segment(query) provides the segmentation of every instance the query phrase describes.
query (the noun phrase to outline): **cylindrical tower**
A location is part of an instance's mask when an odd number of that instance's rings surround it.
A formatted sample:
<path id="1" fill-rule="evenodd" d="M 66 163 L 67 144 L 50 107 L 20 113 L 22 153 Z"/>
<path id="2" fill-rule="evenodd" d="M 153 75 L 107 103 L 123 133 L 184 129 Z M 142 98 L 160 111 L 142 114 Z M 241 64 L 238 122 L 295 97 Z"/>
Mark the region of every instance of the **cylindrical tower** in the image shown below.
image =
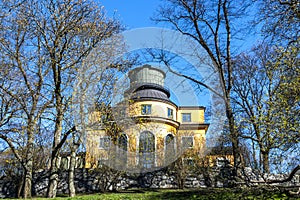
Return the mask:
<path id="1" fill-rule="evenodd" d="M 147 83 L 151 83 L 159 85 L 164 86 L 165 74 L 162 70 L 155 68 L 150 65 L 144 65 L 141 67 L 137 68 L 130 71 L 128 75 L 130 79 L 130 83 L 131 85 Z"/>
<path id="2" fill-rule="evenodd" d="M 153 67 L 149 65 L 144 65 L 141 67 L 137 68 L 130 71 L 128 75 L 130 80 L 130 86 L 129 90 L 126 91 L 125 96 L 128 99 L 135 100 L 140 99 L 138 100 L 147 99 L 158 99 L 168 101 L 170 101 L 169 96 L 170 98 L 170 93 L 168 89 L 164 86 L 165 77 L 165 73 L 161 70 Z"/>

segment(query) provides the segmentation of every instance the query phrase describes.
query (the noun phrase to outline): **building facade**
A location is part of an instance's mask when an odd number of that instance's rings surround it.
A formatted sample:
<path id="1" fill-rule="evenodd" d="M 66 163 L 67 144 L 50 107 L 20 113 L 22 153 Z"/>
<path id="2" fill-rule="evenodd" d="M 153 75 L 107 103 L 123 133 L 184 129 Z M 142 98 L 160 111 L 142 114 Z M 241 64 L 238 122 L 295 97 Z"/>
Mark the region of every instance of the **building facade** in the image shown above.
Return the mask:
<path id="1" fill-rule="evenodd" d="M 86 167 L 95 167 L 101 164 L 105 164 L 120 170 L 141 171 L 148 171 L 169 165 L 186 151 L 192 151 L 200 156 L 205 149 L 206 133 L 209 125 L 205 121 L 204 117 L 205 107 L 199 106 L 179 106 L 170 100 L 170 91 L 164 86 L 165 74 L 162 70 L 156 68 L 149 65 L 145 65 L 134 69 L 129 72 L 128 76 L 130 80 L 130 88 L 125 92 L 123 101 L 114 106 L 113 113 L 115 131 L 110 132 L 107 126 L 100 127 L 99 129 L 88 130 L 86 138 Z M 100 111 L 93 111 L 90 116 L 91 123 L 96 123 L 104 113 Z"/>

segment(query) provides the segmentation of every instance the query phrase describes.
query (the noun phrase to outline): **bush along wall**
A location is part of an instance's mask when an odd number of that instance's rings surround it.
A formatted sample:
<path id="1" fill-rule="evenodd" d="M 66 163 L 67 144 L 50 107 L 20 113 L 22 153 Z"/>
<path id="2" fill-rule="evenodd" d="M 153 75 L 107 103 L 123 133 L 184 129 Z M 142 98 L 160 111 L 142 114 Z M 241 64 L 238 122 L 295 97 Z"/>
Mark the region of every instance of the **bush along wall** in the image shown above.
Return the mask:
<path id="1" fill-rule="evenodd" d="M 178 172 L 166 169 L 163 169 L 152 172 L 136 174 L 130 174 L 110 169 L 106 166 L 101 168 L 89 169 L 82 168 L 76 169 L 75 184 L 77 193 L 90 193 L 110 191 L 123 190 L 131 188 L 179 188 L 181 179 L 183 179 L 183 187 L 187 188 L 212 187 L 230 187 L 234 186 L 230 168 L 211 168 L 207 173 L 189 173 L 182 177 L 178 176 Z M 34 173 L 33 188 L 33 196 L 45 196 L 46 194 L 48 182 L 48 171 L 45 170 Z M 18 190 L 20 186 L 13 180 L 3 176 L 0 180 L 0 198 L 17 197 Z M 58 187 L 58 194 L 68 194 L 68 170 L 62 170 L 59 175 L 60 179 Z M 300 176 L 298 173 L 290 182 L 284 183 L 285 186 L 300 186 Z M 263 177 L 258 176 L 248 170 L 247 177 L 255 181 L 263 180 Z M 269 178 L 273 179 L 278 178 L 284 178 L 284 175 L 269 175 Z"/>

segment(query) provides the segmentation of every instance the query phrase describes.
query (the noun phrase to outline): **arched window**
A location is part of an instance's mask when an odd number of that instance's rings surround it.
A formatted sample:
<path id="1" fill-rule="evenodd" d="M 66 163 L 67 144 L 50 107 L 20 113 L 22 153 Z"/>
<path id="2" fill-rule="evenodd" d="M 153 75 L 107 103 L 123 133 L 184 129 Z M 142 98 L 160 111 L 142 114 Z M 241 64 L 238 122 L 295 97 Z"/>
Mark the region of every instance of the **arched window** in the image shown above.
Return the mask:
<path id="1" fill-rule="evenodd" d="M 116 164 L 120 165 L 120 167 L 122 167 L 126 166 L 127 160 L 127 150 L 128 142 L 127 135 L 124 133 L 120 135 L 117 140 L 117 157 L 116 155 L 117 161 L 116 159 Z"/>
<path id="2" fill-rule="evenodd" d="M 154 135 L 150 132 L 149 131 L 145 131 L 140 134 L 139 147 L 139 155 L 140 155 L 139 159 L 139 163 L 141 167 L 145 168 L 149 168 L 154 167 L 155 155 L 155 139 Z"/>
<path id="3" fill-rule="evenodd" d="M 123 134 L 120 135 L 118 139 L 118 147 L 123 150 L 126 151 L 127 151 L 127 143 L 128 143 L 127 139 L 127 135 L 123 133 Z"/>
<path id="4" fill-rule="evenodd" d="M 172 134 L 168 134 L 165 138 L 165 164 L 167 165 L 174 161 L 175 157 L 175 140 L 173 135 Z"/>

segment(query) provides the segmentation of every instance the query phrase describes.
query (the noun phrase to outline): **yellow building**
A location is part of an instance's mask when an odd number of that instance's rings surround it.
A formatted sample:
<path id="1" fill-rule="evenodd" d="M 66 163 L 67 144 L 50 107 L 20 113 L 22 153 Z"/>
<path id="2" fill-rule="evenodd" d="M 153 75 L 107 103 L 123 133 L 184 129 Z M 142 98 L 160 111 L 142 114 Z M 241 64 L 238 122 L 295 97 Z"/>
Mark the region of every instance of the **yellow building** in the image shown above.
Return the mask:
<path id="1" fill-rule="evenodd" d="M 204 118 L 205 107 L 199 106 L 178 106 L 170 100 L 170 92 L 164 85 L 165 77 L 165 73 L 161 70 L 145 64 L 144 66 L 131 70 L 128 75 L 130 80 L 130 88 L 124 93 L 124 100 L 116 105 L 112 108 L 114 118 L 115 132 L 109 132 L 107 127 L 87 131 L 86 146 L 86 167 L 94 167 L 103 163 L 108 165 L 117 169 L 135 171 L 148 171 L 166 166 L 170 164 L 186 151 L 193 151 L 200 155 L 203 153 L 205 146 L 206 134 L 208 127 Z M 97 122 L 103 114 L 101 111 L 93 111 L 90 116 L 91 123 Z"/>

